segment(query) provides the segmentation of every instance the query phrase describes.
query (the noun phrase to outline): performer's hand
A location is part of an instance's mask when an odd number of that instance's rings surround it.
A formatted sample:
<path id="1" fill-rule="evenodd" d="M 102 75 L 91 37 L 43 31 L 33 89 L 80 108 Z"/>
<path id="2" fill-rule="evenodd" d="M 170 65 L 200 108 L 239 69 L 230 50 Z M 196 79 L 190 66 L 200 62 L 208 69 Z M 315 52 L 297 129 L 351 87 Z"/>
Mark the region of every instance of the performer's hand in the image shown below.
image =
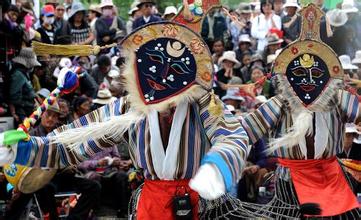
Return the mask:
<path id="1" fill-rule="evenodd" d="M 17 148 L 17 143 L 22 140 L 26 139 L 28 137 L 26 133 L 23 131 L 13 130 L 9 130 L 2 133 L 0 133 L 0 166 L 1 166 L 5 164 L 11 163 L 15 160 L 16 156 Z"/>
<path id="2" fill-rule="evenodd" d="M 201 197 L 205 199 L 212 200 L 216 199 L 223 195 L 226 192 L 224 183 L 223 178 L 220 172 L 216 166 L 212 164 L 203 164 L 199 169 L 197 173 L 191 180 L 189 184 L 190 188 L 191 188 L 198 193 Z"/>
<path id="3" fill-rule="evenodd" d="M 247 166 L 244 170 L 244 173 L 249 174 L 254 174 L 258 171 L 260 167 L 257 165 L 253 165 L 248 167 Z"/>

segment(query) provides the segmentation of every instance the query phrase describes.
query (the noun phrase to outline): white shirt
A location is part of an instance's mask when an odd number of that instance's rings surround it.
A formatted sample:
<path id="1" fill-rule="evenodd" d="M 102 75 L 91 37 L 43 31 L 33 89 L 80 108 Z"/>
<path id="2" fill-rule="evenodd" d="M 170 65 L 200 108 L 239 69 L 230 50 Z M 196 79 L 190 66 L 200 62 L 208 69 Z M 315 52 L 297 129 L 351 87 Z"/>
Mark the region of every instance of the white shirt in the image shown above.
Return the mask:
<path id="1" fill-rule="evenodd" d="M 258 42 L 257 49 L 259 51 L 263 51 L 268 42 L 267 41 L 266 36 L 271 28 L 273 28 L 272 25 L 272 20 L 273 19 L 274 22 L 277 29 L 281 30 L 281 20 L 280 16 L 274 14 L 273 13 L 272 19 L 270 19 L 266 20 L 266 19 L 264 14 L 260 14 L 252 20 L 252 24 L 251 33 L 252 37 L 256 38 Z"/>

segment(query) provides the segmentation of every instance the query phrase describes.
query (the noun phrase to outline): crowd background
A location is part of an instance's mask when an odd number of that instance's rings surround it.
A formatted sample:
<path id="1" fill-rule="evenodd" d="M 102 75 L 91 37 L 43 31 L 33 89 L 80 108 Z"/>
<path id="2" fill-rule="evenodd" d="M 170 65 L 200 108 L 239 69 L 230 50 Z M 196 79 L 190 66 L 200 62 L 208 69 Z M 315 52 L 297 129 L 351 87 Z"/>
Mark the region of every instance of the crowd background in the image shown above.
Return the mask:
<path id="1" fill-rule="evenodd" d="M 119 42 L 133 30 L 147 23 L 163 20 L 171 20 L 178 11 L 181 1 L 123 0 L 103 0 L 97 3 L 90 1 L 80 2 L 71 0 L 42 2 L 39 18 L 35 14 L 34 4 L 30 1 L 17 0 L 14 5 L 9 1 L 5 0 L 0 3 L 1 8 L 0 13 L 0 118 L 12 119 L 15 124 L 9 127 L 16 127 L 57 87 L 57 78 L 61 73 L 77 65 L 80 82 L 79 87 L 74 93 L 62 97 L 42 115 L 41 119 L 30 133 L 37 136 L 45 136 L 55 128 L 70 122 L 125 95 L 121 81 L 123 65 L 126 61 L 119 46 L 103 50 L 96 56 L 61 57 L 57 56 L 36 56 L 32 48 L 32 42 L 37 41 L 50 44 L 106 45 Z M 361 40 L 360 3 L 352 0 L 314 1 L 281 0 L 244 2 L 237 0 L 222 1 L 225 9 L 216 8 L 207 15 L 202 26 L 201 35 L 211 50 L 214 67 L 214 91 L 233 113 L 238 117 L 252 111 L 277 93 L 276 85 L 272 78 L 272 65 L 281 49 L 299 37 L 301 25 L 301 18 L 298 12 L 302 3 L 315 2 L 326 14 L 321 23 L 321 37 L 338 55 L 345 71 L 345 86 L 356 95 L 361 91 Z M 81 195 L 67 217 L 70 219 L 85 219 L 89 216 L 100 216 L 99 206 L 104 206 L 113 210 L 118 217 L 126 216 L 128 202 L 131 191 L 138 186 L 142 178 L 139 172 L 133 170 L 127 150 L 127 143 L 123 143 L 97 155 L 93 158 L 75 167 L 59 171 L 54 179 L 42 189 L 36 192 L 42 212 L 48 219 L 56 219 L 58 215 L 53 194 L 66 191 L 75 191 Z M 243 177 L 233 190 L 231 194 L 245 201 L 264 203 L 272 197 L 272 173 L 276 161 L 263 153 L 268 143 L 266 138 L 256 143 L 251 152 Z M 24 194 L 12 187 L 8 187 L 4 174 L 0 174 L 0 199 L 7 201 L 5 219 L 18 219 L 27 203 L 33 198 L 34 194 Z M 339 156 L 361 160 L 361 156 L 357 146 L 361 141 L 357 138 L 361 130 L 358 125 L 347 125 L 345 136 L 345 151 Z"/>

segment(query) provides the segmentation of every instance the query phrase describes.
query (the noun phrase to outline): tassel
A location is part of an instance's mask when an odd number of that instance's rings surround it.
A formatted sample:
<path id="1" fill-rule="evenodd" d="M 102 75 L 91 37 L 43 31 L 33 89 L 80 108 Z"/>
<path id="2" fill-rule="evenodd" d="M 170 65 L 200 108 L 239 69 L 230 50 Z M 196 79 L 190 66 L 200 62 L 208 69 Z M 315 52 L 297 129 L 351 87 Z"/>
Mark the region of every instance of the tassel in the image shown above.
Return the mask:
<path id="1" fill-rule="evenodd" d="M 97 46 L 89 45 L 55 45 L 47 44 L 35 41 L 32 44 L 34 52 L 39 56 L 49 55 L 70 56 L 83 56 L 96 55 L 103 49 L 110 48 L 115 46 L 118 44 L 112 44 L 101 47 L 96 45 Z"/>
<path id="2" fill-rule="evenodd" d="M 213 90 L 211 93 L 211 98 L 210 103 L 208 109 L 209 113 L 214 116 L 219 116 L 221 115 L 223 111 L 222 112 L 222 107 L 220 103 L 217 101 Z"/>

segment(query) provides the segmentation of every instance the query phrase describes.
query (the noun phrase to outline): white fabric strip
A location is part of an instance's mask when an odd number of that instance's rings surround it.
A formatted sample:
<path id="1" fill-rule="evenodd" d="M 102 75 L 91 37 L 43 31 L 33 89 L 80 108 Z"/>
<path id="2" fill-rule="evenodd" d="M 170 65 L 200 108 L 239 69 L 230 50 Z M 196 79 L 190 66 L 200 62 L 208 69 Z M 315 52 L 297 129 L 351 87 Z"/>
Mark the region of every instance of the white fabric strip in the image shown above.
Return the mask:
<path id="1" fill-rule="evenodd" d="M 321 158 L 327 146 L 328 142 L 329 133 L 329 129 L 327 123 L 328 120 L 330 120 L 330 112 L 316 112 L 315 115 L 316 116 L 315 125 L 316 129 L 314 138 L 315 142 L 314 147 L 315 145 L 315 152 L 314 159 L 318 159 Z M 308 158 L 311 159 L 313 158 Z"/>
<path id="2" fill-rule="evenodd" d="M 177 162 L 177 158 L 178 154 L 181 135 L 181 131 L 185 120 L 188 108 L 188 102 L 181 102 L 176 108 L 169 136 L 168 144 L 165 154 L 160 131 L 158 116 L 158 111 L 152 110 L 148 116 L 150 135 L 150 146 L 152 158 L 154 169 L 157 175 L 160 179 L 173 180 L 175 175 Z"/>

